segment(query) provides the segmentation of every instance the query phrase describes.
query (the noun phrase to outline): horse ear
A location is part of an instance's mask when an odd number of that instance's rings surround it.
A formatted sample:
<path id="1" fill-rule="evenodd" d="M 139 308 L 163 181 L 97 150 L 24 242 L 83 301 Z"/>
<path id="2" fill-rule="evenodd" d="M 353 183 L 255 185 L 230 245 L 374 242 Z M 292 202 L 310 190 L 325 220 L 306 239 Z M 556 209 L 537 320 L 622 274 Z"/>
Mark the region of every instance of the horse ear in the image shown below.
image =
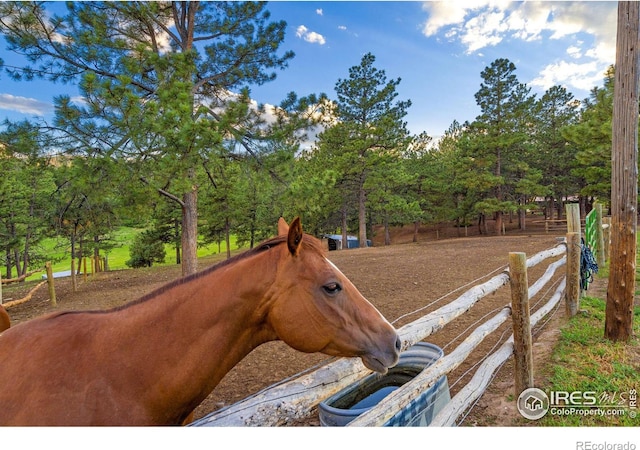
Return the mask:
<path id="1" fill-rule="evenodd" d="M 278 221 L 278 235 L 287 235 L 289 230 L 289 226 L 283 217 L 280 217 Z"/>
<path id="2" fill-rule="evenodd" d="M 293 256 L 297 256 L 302 241 L 303 233 L 300 218 L 296 217 L 292 222 L 289 228 L 288 233 L 287 245 L 290 252 Z"/>

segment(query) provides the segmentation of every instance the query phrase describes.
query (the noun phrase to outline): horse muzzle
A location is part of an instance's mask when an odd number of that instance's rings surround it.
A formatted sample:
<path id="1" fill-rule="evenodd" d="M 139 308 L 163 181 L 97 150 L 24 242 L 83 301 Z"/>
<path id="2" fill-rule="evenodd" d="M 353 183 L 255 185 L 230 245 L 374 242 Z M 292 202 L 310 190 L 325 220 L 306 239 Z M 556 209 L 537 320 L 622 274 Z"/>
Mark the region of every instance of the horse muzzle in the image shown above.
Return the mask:
<path id="1" fill-rule="evenodd" d="M 372 352 L 364 354 L 361 357 L 363 364 L 369 369 L 382 374 L 386 374 L 389 368 L 393 367 L 398 361 L 401 348 L 402 342 L 398 335 L 394 333 L 396 335 L 392 345 L 386 350 L 382 349 Z"/>

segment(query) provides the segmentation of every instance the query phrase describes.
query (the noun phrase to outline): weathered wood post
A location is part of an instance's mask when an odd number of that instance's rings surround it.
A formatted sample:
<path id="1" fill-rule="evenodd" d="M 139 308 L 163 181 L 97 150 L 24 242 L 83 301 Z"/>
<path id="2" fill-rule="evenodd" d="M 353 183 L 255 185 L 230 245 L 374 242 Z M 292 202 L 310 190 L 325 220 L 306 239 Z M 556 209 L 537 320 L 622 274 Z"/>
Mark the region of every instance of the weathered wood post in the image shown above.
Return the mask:
<path id="1" fill-rule="evenodd" d="M 580 264 L 581 250 L 579 233 L 575 232 L 569 232 L 566 236 L 567 254 L 566 275 L 565 309 L 567 317 L 572 317 L 576 315 L 579 308 L 580 288 Z"/>
<path id="2" fill-rule="evenodd" d="M 581 232 L 580 209 L 579 204 L 572 203 L 567 205 L 566 203 L 565 208 L 567 216 L 567 232 L 577 232 L 579 235 L 579 241 L 581 237 Z"/>
<path id="3" fill-rule="evenodd" d="M 509 257 L 509 270 L 512 304 L 512 316 L 514 343 L 515 381 L 515 397 L 519 396 L 525 389 L 533 387 L 533 364 L 532 343 L 528 289 L 528 280 L 526 262 L 526 254 L 521 252 L 510 252 Z"/>
<path id="4" fill-rule="evenodd" d="M 619 1 L 618 6 L 615 77 L 612 123 L 611 192 L 612 231 L 611 254 L 605 313 L 605 338 L 615 341 L 629 341 L 633 333 L 634 302 L 636 281 L 638 182 L 638 108 L 639 96 L 638 63 L 640 56 L 638 49 L 640 16 L 640 3 L 633 1 Z"/>
<path id="5" fill-rule="evenodd" d="M 47 261 L 45 265 L 47 276 L 47 280 L 49 295 L 51 303 L 54 307 L 57 307 L 57 303 L 55 291 L 54 280 L 51 262 Z"/>

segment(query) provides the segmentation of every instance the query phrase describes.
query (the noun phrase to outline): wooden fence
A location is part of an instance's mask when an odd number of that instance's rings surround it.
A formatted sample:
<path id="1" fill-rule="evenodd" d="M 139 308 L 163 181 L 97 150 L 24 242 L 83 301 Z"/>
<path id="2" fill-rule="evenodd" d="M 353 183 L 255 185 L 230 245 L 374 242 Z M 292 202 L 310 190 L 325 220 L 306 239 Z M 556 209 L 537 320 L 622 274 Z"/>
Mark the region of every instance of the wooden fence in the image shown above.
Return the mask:
<path id="1" fill-rule="evenodd" d="M 6 309 L 30 301 L 34 293 L 45 283 L 48 284 L 49 296 L 52 306 L 57 307 L 57 304 L 55 290 L 54 279 L 51 266 L 51 262 L 46 262 L 45 267 L 47 275 L 47 279 L 39 283 L 33 288 L 22 298 L 17 300 L 5 301 L 3 300 L 2 285 L 5 284 L 15 283 L 24 281 L 27 277 L 41 270 L 36 270 L 19 277 L 10 279 L 2 279 L 0 274 L 0 305 Z"/>
<path id="2" fill-rule="evenodd" d="M 579 293 L 579 264 L 580 256 L 579 233 L 571 231 L 563 243 L 526 259 L 525 254 L 509 254 L 510 259 L 518 259 L 522 264 L 510 268 L 486 281 L 469 289 L 453 301 L 397 330 L 403 343 L 403 350 L 431 335 L 470 309 L 480 300 L 508 284 L 512 285 L 512 305 L 517 305 L 519 311 L 529 311 L 528 300 L 541 291 L 552 279 L 559 268 L 565 266 L 565 273 L 550 299 L 529 318 L 519 315 L 514 334 L 494 353 L 486 358 L 469 383 L 457 393 L 432 422 L 433 426 L 451 425 L 486 389 L 496 370 L 516 351 L 515 358 L 525 361 L 524 365 L 518 365 L 516 377 L 531 379 L 530 357 L 523 357 L 523 352 L 531 352 L 531 336 L 530 329 L 558 305 L 563 297 L 566 302 L 566 310 L 571 314 L 576 313 Z M 314 407 L 325 399 L 370 373 L 357 358 L 342 358 L 329 363 L 314 371 L 266 389 L 228 407 L 214 412 L 192 424 L 194 426 L 273 426 L 290 424 L 310 416 Z M 455 350 L 424 370 L 416 377 L 387 396 L 374 407 L 351 422 L 348 426 L 381 426 L 396 413 L 408 405 L 412 399 L 429 388 L 441 377 L 458 367 L 488 335 L 509 319 L 515 306 L 506 306 L 492 318 L 475 329 Z M 549 259 L 558 257 L 556 261 L 550 263 L 543 275 L 531 287 L 514 286 L 514 271 L 518 270 L 518 278 L 527 280 L 526 270 Z"/>

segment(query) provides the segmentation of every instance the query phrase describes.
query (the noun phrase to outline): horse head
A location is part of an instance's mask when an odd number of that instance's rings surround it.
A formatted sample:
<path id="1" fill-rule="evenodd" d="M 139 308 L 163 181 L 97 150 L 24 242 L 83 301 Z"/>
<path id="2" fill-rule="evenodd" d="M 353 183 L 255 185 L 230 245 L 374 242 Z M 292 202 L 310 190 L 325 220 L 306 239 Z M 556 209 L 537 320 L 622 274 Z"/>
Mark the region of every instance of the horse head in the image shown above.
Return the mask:
<path id="1" fill-rule="evenodd" d="M 273 288 L 273 300 L 267 320 L 280 339 L 295 349 L 306 352 L 321 352 L 333 356 L 360 357 L 367 368 L 383 373 L 397 362 L 401 344 L 395 329 L 338 268 L 325 257 L 325 253 L 319 240 L 303 233 L 299 218 L 295 218 L 289 227 L 282 218 L 278 225 L 280 235 L 286 238 L 286 246 L 281 246 L 280 258 Z"/>

